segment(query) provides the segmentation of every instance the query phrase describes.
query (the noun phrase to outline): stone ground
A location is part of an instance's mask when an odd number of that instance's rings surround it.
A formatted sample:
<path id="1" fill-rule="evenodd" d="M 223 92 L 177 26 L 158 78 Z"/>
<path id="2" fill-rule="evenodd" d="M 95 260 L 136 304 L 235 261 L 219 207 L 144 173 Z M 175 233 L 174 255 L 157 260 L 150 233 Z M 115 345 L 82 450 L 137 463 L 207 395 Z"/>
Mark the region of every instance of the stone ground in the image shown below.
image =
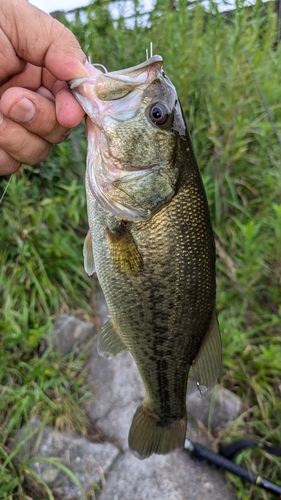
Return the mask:
<path id="1" fill-rule="evenodd" d="M 46 457 L 56 457 L 72 471 L 87 493 L 87 499 L 113 500 L 235 500 L 235 493 L 227 483 L 224 473 L 205 463 L 192 459 L 186 451 L 178 450 L 166 456 L 155 455 L 143 461 L 133 456 L 128 449 L 127 437 L 133 415 L 144 394 L 144 388 L 133 360 L 128 352 L 123 352 L 112 359 L 107 360 L 98 356 L 95 342 L 91 348 L 87 383 L 95 395 L 86 409 L 89 418 L 99 430 L 103 437 L 102 443 L 94 443 L 82 437 L 67 432 L 59 433 L 51 427 L 42 428 L 40 440 L 35 437 L 27 442 L 24 436 L 27 429 L 22 429 L 16 439 L 13 446 L 22 446 L 22 454 L 34 457 L 33 469 L 49 486 L 56 498 L 60 500 L 77 500 L 83 497 L 78 485 L 60 468 L 54 467 L 52 463 L 45 461 Z M 187 434 L 188 439 L 200 442 L 208 446 L 206 439 L 207 432 L 198 434 L 198 419 L 202 422 L 199 428 L 213 428 L 237 417 L 241 408 L 241 402 L 236 396 L 219 387 L 211 394 L 201 399 L 194 385 L 189 384 L 187 403 L 189 419 Z M 93 325 L 88 325 L 74 318 L 64 316 L 55 324 L 54 335 L 56 348 L 65 353 L 79 343 L 94 335 Z M 96 295 L 96 306 L 102 323 L 106 321 L 108 312 L 101 294 Z M 40 429 L 40 421 L 32 420 L 28 430 Z"/>
<path id="2" fill-rule="evenodd" d="M 98 357 L 95 348 L 93 349 L 91 366 L 88 381 L 93 383 L 93 388 L 96 398 L 88 408 L 88 414 L 92 420 L 96 422 L 100 430 L 119 446 L 120 453 L 106 476 L 104 486 L 98 496 L 98 500 L 206 500 L 234 500 L 235 496 L 226 483 L 224 474 L 208 465 L 192 459 L 186 452 L 179 450 L 165 456 L 154 455 L 146 460 L 141 461 L 133 456 L 128 449 L 127 437 L 131 421 L 137 406 L 141 402 L 144 392 L 140 378 L 131 356 L 125 352 L 110 360 Z M 207 444 L 205 440 L 198 436 L 194 426 L 189 424 L 187 434 L 189 439 Z"/>

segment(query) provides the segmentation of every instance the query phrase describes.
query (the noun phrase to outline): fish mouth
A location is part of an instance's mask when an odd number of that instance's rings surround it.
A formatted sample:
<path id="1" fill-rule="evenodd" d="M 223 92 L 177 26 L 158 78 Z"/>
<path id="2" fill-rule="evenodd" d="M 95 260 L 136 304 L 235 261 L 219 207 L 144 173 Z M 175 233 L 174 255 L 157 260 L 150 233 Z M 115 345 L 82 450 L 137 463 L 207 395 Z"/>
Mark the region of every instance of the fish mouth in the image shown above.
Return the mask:
<path id="1" fill-rule="evenodd" d="M 159 74 L 163 75 L 163 58 L 158 55 L 154 55 L 143 63 L 127 69 L 104 73 L 92 65 L 90 69 L 91 74 L 87 77 L 74 79 L 68 82 L 71 91 L 93 123 L 100 128 L 102 128 L 101 117 L 107 114 L 118 114 L 119 100 L 128 95 L 126 106 L 126 114 L 123 113 L 124 119 L 135 112 L 141 102 L 142 94 L 139 90 L 144 90 L 156 79 Z M 132 92 L 137 89 L 139 92 Z M 131 99 L 129 94 L 132 94 Z"/>
<path id="2" fill-rule="evenodd" d="M 129 93 L 129 92 L 143 84 L 148 84 L 152 82 L 159 72 L 163 73 L 163 59 L 160 55 L 155 55 L 142 63 L 133 67 L 108 73 L 102 74 L 97 81 L 96 89 L 97 95 L 100 99 L 109 100 L 112 98 L 118 99 L 123 97 Z M 110 79 L 112 81 L 112 85 L 108 84 Z"/>
<path id="3" fill-rule="evenodd" d="M 103 100 L 115 100 L 123 97 L 132 90 L 142 84 L 146 84 L 151 82 L 159 72 L 163 73 L 163 58 L 159 55 L 155 55 L 138 65 L 126 69 L 109 72 L 102 72 L 94 66 L 90 69 L 91 74 L 87 77 L 84 77 L 71 80 L 68 82 L 70 89 L 77 98 L 77 95 L 93 97 L 93 93 L 95 93 L 96 97 Z M 91 93 L 89 93 L 89 86 L 91 86 Z"/>

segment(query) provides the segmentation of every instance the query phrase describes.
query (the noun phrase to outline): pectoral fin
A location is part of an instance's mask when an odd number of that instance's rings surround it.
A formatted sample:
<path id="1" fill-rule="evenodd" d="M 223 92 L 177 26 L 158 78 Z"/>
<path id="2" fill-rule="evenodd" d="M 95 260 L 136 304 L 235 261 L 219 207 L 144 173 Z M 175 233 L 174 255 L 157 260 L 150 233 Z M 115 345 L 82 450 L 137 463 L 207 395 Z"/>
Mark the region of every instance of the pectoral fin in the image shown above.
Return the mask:
<path id="1" fill-rule="evenodd" d="M 135 274 L 142 270 L 142 259 L 137 247 L 137 245 L 133 237 L 126 227 L 121 227 L 118 231 L 114 232 L 107 231 L 107 235 L 111 256 L 112 259 L 120 271 L 127 273 Z"/>
<path id="2" fill-rule="evenodd" d="M 94 256 L 93 251 L 93 245 L 92 236 L 89 230 L 85 239 L 83 248 L 84 264 L 84 268 L 87 274 L 90 276 L 95 272 Z"/>
<path id="3" fill-rule="evenodd" d="M 121 339 L 117 332 L 112 320 L 110 320 L 103 326 L 100 334 L 98 338 L 97 343 L 98 353 L 102 356 L 106 358 L 110 358 L 123 351 L 128 349 L 127 348 Z"/>
<path id="4" fill-rule="evenodd" d="M 198 389 L 201 395 L 205 395 L 216 383 L 220 373 L 221 367 L 221 338 L 216 313 L 214 310 L 209 327 L 193 366 L 193 370 L 196 380 Z"/>

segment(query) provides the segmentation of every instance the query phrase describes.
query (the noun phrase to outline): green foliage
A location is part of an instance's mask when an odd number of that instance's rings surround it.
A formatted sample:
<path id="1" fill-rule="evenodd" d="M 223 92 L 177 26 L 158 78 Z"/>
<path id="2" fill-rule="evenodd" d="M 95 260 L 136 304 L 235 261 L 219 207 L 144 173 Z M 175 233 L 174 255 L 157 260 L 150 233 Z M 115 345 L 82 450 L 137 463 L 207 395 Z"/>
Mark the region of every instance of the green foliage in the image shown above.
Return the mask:
<path id="1" fill-rule="evenodd" d="M 1 365 L 0 370 L 0 432 L 1 436 L 0 451 L 0 500 L 8 499 L 11 494 L 13 499 L 23 499 L 26 488 L 25 481 L 30 478 L 31 470 L 29 469 L 32 459 L 26 458 L 22 452 L 24 448 L 24 441 L 20 441 L 14 452 L 10 448 L 10 442 L 18 430 L 34 416 L 39 415 L 42 421 L 41 428 L 48 423 L 52 423 L 59 429 L 77 430 L 82 433 L 86 433 L 87 419 L 83 410 L 83 403 L 92 396 L 84 388 L 85 373 L 84 369 L 85 355 L 86 350 L 77 357 L 70 355 L 63 358 L 49 347 L 41 356 L 32 346 L 34 339 L 28 349 L 28 341 L 23 341 L 16 347 L 14 343 L 2 342 L 0 346 Z M 48 488 L 39 478 L 33 477 L 33 490 L 38 492 L 38 488 L 43 484 L 40 498 L 47 498 L 43 495 L 48 492 Z M 57 459 L 52 459 L 53 465 L 62 468 L 63 464 L 59 464 Z M 32 438 L 32 432 L 26 436 L 26 440 Z"/>
<path id="2" fill-rule="evenodd" d="M 251 436 L 277 444 L 281 442 L 281 369 L 280 365 L 281 323 L 281 154 L 281 93 L 280 80 L 281 46 L 277 42 L 277 22 L 273 1 L 265 4 L 259 0 L 251 9 L 238 0 L 232 15 L 219 14 L 217 5 L 211 2 L 208 10 L 200 4 L 187 5 L 185 0 L 159 0 L 147 19 L 139 14 L 141 2 L 134 1 L 135 15 L 128 22 L 122 14 L 117 20 L 112 18 L 109 1 L 96 1 L 77 12 L 74 20 L 63 20 L 75 34 L 92 62 L 101 63 L 111 71 L 143 62 L 151 40 L 155 51 L 164 57 L 165 71 L 177 87 L 207 191 L 217 242 L 218 296 L 217 301 L 223 341 L 223 367 L 221 383 L 242 397 L 244 412 L 233 425 L 219 431 L 219 438 L 227 442 L 243 436 Z M 12 182 L 4 201 L 1 224 L 2 229 L 0 282 L 1 312 L 0 326 L 5 338 L 2 342 L 13 377 L 18 378 L 15 357 L 21 345 L 26 350 L 29 370 L 38 370 L 38 385 L 42 375 L 39 360 L 31 361 L 31 355 L 48 322 L 65 308 L 85 308 L 89 284 L 82 270 L 81 237 L 86 233 L 86 220 L 83 181 L 85 143 L 79 131 L 63 144 L 55 148 L 52 157 L 37 168 L 26 167 Z M 280 482 L 280 458 L 273 459 L 263 452 L 250 450 L 239 455 L 240 463 L 273 481 Z M 230 476 L 237 489 L 237 498 L 254 500 L 269 498 L 267 494 Z M 37 401 L 44 401 L 44 386 Z M 56 414 L 54 406 L 51 413 Z"/>
<path id="3" fill-rule="evenodd" d="M 39 328 L 61 311 L 73 306 L 85 308 L 87 303 L 85 295 L 89 289 L 89 282 L 83 270 L 81 246 L 87 227 L 83 180 L 85 159 L 83 155 L 79 163 L 72 158 L 73 146 L 80 136 L 76 134 L 62 145 L 58 146 L 46 164 L 33 168 L 27 166 L 12 178 L 0 213 L 2 232 L 0 246 L 1 258 L 0 281 L 0 303 L 1 311 L 0 328 L 6 339 L 12 336 L 16 343 L 29 336 L 30 329 Z"/>
<path id="4" fill-rule="evenodd" d="M 84 368 L 85 356 L 62 358 L 49 348 L 43 355 L 39 355 L 42 338 L 48 340 L 53 321 L 59 313 L 71 310 L 88 314 L 90 283 L 83 270 L 82 253 L 83 238 L 87 230 L 84 186 L 83 182 L 85 167 L 85 143 L 84 132 L 80 128 L 63 144 L 56 147 L 47 162 L 34 168 L 25 165 L 12 179 L 3 202 L 0 215 L 2 231 L 0 245 L 1 262 L 0 277 L 0 499 L 24 499 L 25 481 L 28 474 L 29 463 L 22 460 L 18 466 L 15 453 L 10 452 L 9 443 L 19 428 L 33 416 L 40 415 L 44 422 L 53 422 L 58 428 L 85 431 L 87 423 L 83 409 L 83 403 L 88 394 L 83 386 L 85 377 Z M 45 484 L 41 498 L 49 491 Z M 39 485 L 34 477 L 34 484 Z"/>
<path id="5" fill-rule="evenodd" d="M 0 351 L 1 360 L 6 360 L 1 364 L 0 377 L 0 431 L 1 435 L 0 452 L 0 499 L 6 500 L 11 493 L 14 499 L 24 499 L 23 491 L 30 491 L 30 487 L 26 488 L 26 479 L 30 479 L 29 468 L 31 460 L 22 456 L 20 447 L 11 452 L 10 443 L 16 432 L 34 416 L 40 415 L 43 426 L 51 423 L 57 428 L 63 430 L 75 430 L 85 434 L 88 422 L 83 409 L 84 401 L 92 396 L 84 387 L 85 375 L 84 369 L 85 353 L 81 353 L 79 357 L 75 359 L 70 356 L 63 358 L 49 349 L 40 358 L 35 350 L 28 351 L 25 345 L 22 352 L 22 344 L 17 349 Z M 32 490 L 37 491 L 42 481 L 34 479 Z M 39 498 L 45 498 L 41 492 Z M 53 459 L 54 467 L 58 466 Z M 46 484 L 44 490 L 49 491 Z"/>

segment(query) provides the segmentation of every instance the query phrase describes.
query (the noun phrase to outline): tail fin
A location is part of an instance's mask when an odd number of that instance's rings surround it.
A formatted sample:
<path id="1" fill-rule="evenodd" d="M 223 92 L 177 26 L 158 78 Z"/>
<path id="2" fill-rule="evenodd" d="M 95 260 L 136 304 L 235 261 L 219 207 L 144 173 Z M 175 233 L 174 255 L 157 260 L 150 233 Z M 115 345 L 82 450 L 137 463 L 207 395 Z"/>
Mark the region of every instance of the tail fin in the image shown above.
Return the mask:
<path id="1" fill-rule="evenodd" d="M 129 434 L 129 445 L 130 449 L 134 455 L 141 459 L 145 459 L 154 453 L 159 454 L 166 454 L 177 448 L 183 447 L 186 434 L 187 416 L 181 419 L 174 420 L 166 425 L 161 424 L 157 418 L 146 408 L 142 405 L 140 405 L 135 414 L 131 426 Z"/>

